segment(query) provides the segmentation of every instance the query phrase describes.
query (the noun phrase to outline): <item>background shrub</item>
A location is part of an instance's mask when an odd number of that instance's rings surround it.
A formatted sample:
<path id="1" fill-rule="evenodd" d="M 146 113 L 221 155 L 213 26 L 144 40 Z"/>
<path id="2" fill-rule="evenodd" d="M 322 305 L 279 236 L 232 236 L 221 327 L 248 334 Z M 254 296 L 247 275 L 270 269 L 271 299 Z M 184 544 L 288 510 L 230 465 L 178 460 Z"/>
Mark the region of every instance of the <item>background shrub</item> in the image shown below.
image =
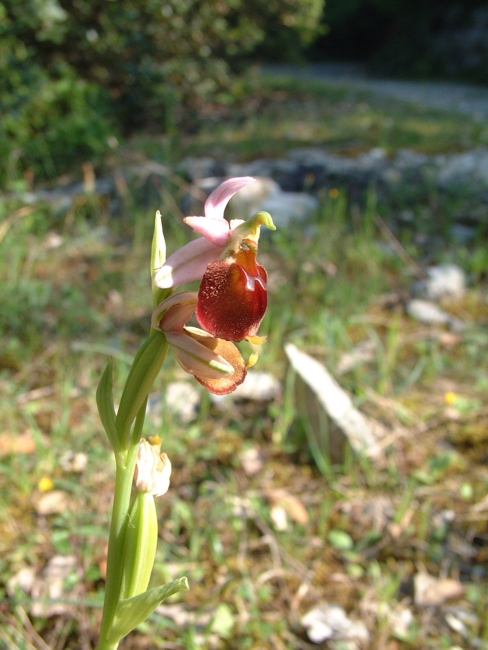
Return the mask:
<path id="1" fill-rule="evenodd" d="M 95 155 L 107 146 L 106 141 L 115 126 L 126 135 L 139 128 L 163 130 L 184 124 L 188 118 L 198 113 L 206 102 L 232 102 L 236 76 L 244 71 L 261 46 L 261 53 L 272 51 L 274 44 L 290 56 L 319 33 L 323 0 L 119 0 L 22 0 L 0 0 L 0 62 L 1 92 L 0 117 L 3 124 L 0 139 L 1 152 L 10 162 L 10 166 L 30 167 L 47 175 L 62 171 L 74 157 Z M 49 158 L 56 161 L 51 170 Z"/>

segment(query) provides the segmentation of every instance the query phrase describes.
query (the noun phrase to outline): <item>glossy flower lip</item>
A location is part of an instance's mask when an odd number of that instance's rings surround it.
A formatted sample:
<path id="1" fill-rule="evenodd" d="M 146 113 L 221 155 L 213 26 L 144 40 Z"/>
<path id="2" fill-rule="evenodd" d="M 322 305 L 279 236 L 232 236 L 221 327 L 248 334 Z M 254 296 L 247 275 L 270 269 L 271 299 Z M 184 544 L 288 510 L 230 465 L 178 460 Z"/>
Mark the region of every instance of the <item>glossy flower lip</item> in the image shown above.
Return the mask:
<path id="1" fill-rule="evenodd" d="M 156 286 L 164 289 L 173 287 L 202 277 L 209 263 L 218 259 L 227 245 L 232 231 L 244 222 L 240 220 L 233 220 L 229 223 L 224 217 L 224 211 L 229 201 L 235 193 L 256 180 L 251 177 L 238 177 L 224 181 L 210 194 L 205 203 L 204 210 L 205 216 L 194 216 L 186 217 L 183 221 L 204 237 L 202 237 L 189 243 L 168 257 L 163 266 L 155 272 L 153 280 Z"/>
<path id="2" fill-rule="evenodd" d="M 267 308 L 267 277 L 266 270 L 256 262 L 256 251 L 243 248 L 229 258 L 209 264 L 200 284 L 195 314 L 200 325 L 215 337 L 233 341 L 239 341 L 256 335 Z"/>

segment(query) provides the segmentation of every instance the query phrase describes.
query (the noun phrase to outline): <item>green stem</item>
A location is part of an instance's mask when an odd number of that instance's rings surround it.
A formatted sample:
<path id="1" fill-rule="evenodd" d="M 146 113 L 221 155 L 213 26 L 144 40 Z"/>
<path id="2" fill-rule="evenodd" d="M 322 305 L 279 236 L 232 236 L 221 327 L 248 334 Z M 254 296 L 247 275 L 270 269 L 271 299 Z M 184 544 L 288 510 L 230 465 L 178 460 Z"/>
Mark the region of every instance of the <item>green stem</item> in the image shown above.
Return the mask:
<path id="1" fill-rule="evenodd" d="M 136 417 L 128 451 L 125 460 L 125 464 L 117 464 L 114 497 L 107 557 L 107 569 L 105 594 L 100 636 L 97 650 L 114 650 L 119 645 L 106 642 L 119 600 L 121 588 L 124 544 L 130 504 L 130 500 L 134 471 L 137 458 L 140 437 L 142 432 L 145 417 L 147 398 L 145 399 Z"/>
<path id="2" fill-rule="evenodd" d="M 114 643 L 109 643 L 105 642 L 101 639 L 100 639 L 98 644 L 96 650 L 117 650 L 119 644 L 118 642 Z"/>

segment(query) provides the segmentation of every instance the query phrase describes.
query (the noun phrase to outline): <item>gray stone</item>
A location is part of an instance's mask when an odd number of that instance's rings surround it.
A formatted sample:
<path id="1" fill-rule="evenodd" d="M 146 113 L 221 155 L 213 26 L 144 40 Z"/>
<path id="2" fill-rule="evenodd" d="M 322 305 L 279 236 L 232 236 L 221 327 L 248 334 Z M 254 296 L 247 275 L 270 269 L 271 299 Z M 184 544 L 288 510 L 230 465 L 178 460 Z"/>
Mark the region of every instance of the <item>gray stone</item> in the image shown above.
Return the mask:
<path id="1" fill-rule="evenodd" d="M 200 400 L 200 396 L 198 391 L 192 382 L 186 381 L 175 381 L 168 384 L 165 395 L 165 407 L 177 416 L 182 422 L 187 423 L 191 421 L 196 417 Z"/>
<path id="2" fill-rule="evenodd" d="M 289 225 L 291 221 L 296 220 L 302 221 L 319 208 L 319 202 L 315 197 L 304 193 L 292 192 L 281 192 L 271 194 L 262 201 L 258 206 L 258 210 L 263 210 L 270 213 L 276 226 L 279 227 L 285 227 Z"/>
<path id="3" fill-rule="evenodd" d="M 187 157 L 180 162 L 176 167 L 176 172 L 183 175 L 192 182 L 208 177 L 224 175 L 225 171 L 223 168 L 223 164 L 210 157 Z"/>
<path id="4" fill-rule="evenodd" d="M 458 223 L 459 224 L 453 224 L 450 230 L 450 234 L 452 238 L 460 244 L 464 244 L 474 239 L 476 235 L 476 229 L 473 227 Z"/>
<path id="5" fill-rule="evenodd" d="M 341 462 L 344 457 L 344 449 L 346 440 L 354 452 L 365 454 L 374 461 L 380 460 L 382 456 L 380 447 L 375 436 L 377 432 L 364 415 L 354 406 L 350 397 L 328 372 L 322 364 L 290 343 L 285 345 L 285 352 L 292 367 L 300 381 L 295 382 L 297 409 L 307 419 L 314 434 L 318 440 L 328 437 L 328 452 L 332 462 Z"/>
<path id="6" fill-rule="evenodd" d="M 319 201 L 312 195 L 299 192 L 283 192 L 277 182 L 268 177 L 257 177 L 256 182 L 248 185 L 238 192 L 231 200 L 231 204 L 235 212 L 242 215 L 251 216 L 257 212 L 263 210 L 270 213 L 277 227 L 286 227 L 293 220 L 303 220 L 319 207 Z"/>
<path id="7" fill-rule="evenodd" d="M 237 399 L 241 399 L 250 400 L 258 402 L 266 402 L 275 399 L 279 394 L 281 390 L 281 385 L 278 379 L 270 373 L 262 371 L 248 370 L 245 381 L 230 394 L 224 395 L 218 395 L 210 394 L 210 398 L 213 404 L 220 408 L 225 408 Z"/>
<path id="8" fill-rule="evenodd" d="M 447 324 L 450 318 L 449 314 L 434 303 L 426 300 L 418 299 L 414 299 L 409 302 L 407 306 L 407 312 L 411 317 L 420 322 L 431 324 Z"/>
<path id="9" fill-rule="evenodd" d="M 407 305 L 406 309 L 408 314 L 414 319 L 423 323 L 435 325 L 449 325 L 451 329 L 458 332 L 463 331 L 466 327 L 464 322 L 442 309 L 436 304 L 427 300 L 417 299 L 412 299 Z"/>
<path id="10" fill-rule="evenodd" d="M 302 617 L 301 622 L 307 633 L 308 638 L 314 643 L 318 644 L 328 640 L 340 640 L 352 642 L 347 648 L 359 648 L 368 643 L 370 638 L 368 630 L 365 624 L 360 621 L 355 621 L 349 618 L 344 610 L 341 606 L 334 604 L 323 603 L 312 609 Z"/>
<path id="11" fill-rule="evenodd" d="M 255 182 L 243 187 L 231 200 L 230 205 L 235 212 L 240 215 L 251 216 L 259 210 L 259 205 L 271 195 L 275 194 L 279 194 L 281 190 L 278 184 L 271 177 L 261 177 L 257 176 Z"/>
<path id="12" fill-rule="evenodd" d="M 458 266 L 454 264 L 444 264 L 431 267 L 427 269 L 427 278 L 418 282 L 414 286 L 414 290 L 415 294 L 423 297 L 428 300 L 438 300 L 444 298 L 450 298 L 458 300 L 464 297 L 465 291 L 466 279 L 464 271 Z"/>
<path id="13" fill-rule="evenodd" d="M 439 606 L 447 600 L 454 598 L 459 598 L 464 592 L 464 587 L 458 580 L 447 578 L 436 578 L 425 572 L 419 572 L 414 577 L 414 602 L 419 607 L 432 607 Z"/>
<path id="14" fill-rule="evenodd" d="M 484 149 L 479 148 L 474 150 L 456 154 L 438 155 L 434 159 L 439 168 L 437 179 L 437 183 L 440 188 L 446 189 L 451 186 L 462 185 L 484 187 L 488 187 L 488 151 Z"/>

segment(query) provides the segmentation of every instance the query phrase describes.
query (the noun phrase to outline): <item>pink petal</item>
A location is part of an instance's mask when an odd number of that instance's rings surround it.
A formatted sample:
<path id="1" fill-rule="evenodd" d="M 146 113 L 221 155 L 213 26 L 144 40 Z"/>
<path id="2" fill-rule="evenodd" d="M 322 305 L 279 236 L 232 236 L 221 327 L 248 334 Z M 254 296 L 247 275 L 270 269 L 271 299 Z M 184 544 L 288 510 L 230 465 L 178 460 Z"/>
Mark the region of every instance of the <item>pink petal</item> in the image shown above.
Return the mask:
<path id="1" fill-rule="evenodd" d="M 224 215 L 224 211 L 227 204 L 234 194 L 244 187 L 251 183 L 255 182 L 255 179 L 251 177 L 239 177 L 229 179 L 220 184 L 209 196 L 206 201 L 204 206 L 205 218 L 222 219 Z"/>
<path id="2" fill-rule="evenodd" d="M 157 287 L 164 288 L 169 288 L 194 280 L 202 278 L 205 271 L 209 263 L 217 259 L 222 251 L 222 247 L 216 247 L 205 238 L 203 237 L 190 242 L 168 257 L 165 263 L 154 275 L 154 283 Z"/>
<path id="3" fill-rule="evenodd" d="M 197 232 L 201 234 L 210 242 L 215 246 L 225 246 L 229 237 L 230 228 L 229 227 L 229 223 L 224 219 L 219 219 L 211 217 L 200 217 L 194 216 L 184 218 L 183 221 Z"/>
<path id="4" fill-rule="evenodd" d="M 198 293 L 186 291 L 176 293 L 167 298 L 157 305 L 152 314 L 151 321 L 151 326 L 155 329 L 159 329 L 162 331 L 180 331 L 186 323 L 191 317 L 194 311 Z"/>
<path id="5" fill-rule="evenodd" d="M 189 304 L 187 305 L 179 305 L 172 307 L 165 312 L 158 325 L 163 332 L 172 331 L 181 331 L 186 323 L 189 321 L 193 314 L 195 309 L 195 304 Z"/>

